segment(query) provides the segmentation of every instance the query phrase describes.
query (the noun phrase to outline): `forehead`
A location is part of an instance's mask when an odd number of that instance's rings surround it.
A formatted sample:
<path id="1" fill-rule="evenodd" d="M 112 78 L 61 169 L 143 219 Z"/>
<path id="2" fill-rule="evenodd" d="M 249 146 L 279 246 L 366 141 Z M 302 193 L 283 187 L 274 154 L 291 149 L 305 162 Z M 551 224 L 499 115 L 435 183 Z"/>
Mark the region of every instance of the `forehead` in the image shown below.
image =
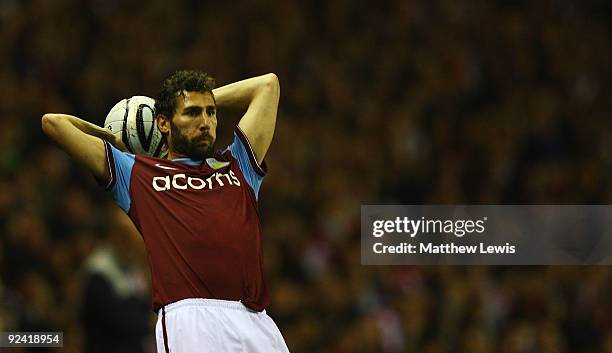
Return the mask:
<path id="1" fill-rule="evenodd" d="M 183 91 L 181 95 L 180 93 L 177 98 L 177 111 L 181 111 L 183 108 L 195 106 L 200 107 L 215 106 L 214 100 L 210 92 L 197 92 Z"/>

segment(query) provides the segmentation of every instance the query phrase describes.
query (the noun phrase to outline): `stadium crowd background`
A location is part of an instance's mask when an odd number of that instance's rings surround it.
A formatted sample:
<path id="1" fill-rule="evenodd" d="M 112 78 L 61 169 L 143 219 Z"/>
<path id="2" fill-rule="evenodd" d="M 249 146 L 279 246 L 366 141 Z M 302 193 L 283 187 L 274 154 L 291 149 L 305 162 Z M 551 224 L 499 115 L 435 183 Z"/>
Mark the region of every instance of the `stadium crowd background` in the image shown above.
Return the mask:
<path id="1" fill-rule="evenodd" d="M 348 1 L 148 1 L 90 0 L 86 1 L 6 0 L 0 2 L 0 299 L 0 331 L 64 331 L 65 348 L 47 351 L 82 352 L 85 348 L 82 318 L 83 270 L 90 255 L 105 241 L 121 242 L 136 278 L 148 275 L 138 235 L 117 215 L 105 194 L 40 132 L 40 118 L 44 112 L 67 112 L 100 124 L 110 107 L 120 99 L 139 94 L 155 96 L 163 78 L 177 68 L 199 68 L 213 74 L 219 85 L 273 71 L 281 78 L 282 94 L 277 129 L 267 160 L 271 169 L 261 189 L 260 207 L 264 229 L 267 279 L 273 300 L 269 312 L 280 327 L 292 352 L 559 353 L 612 352 L 611 270 L 607 267 L 366 267 L 360 265 L 359 215 L 361 204 L 609 204 L 612 200 L 612 148 L 611 129 L 612 8 L 607 1 Z M 220 111 L 221 145 L 228 142 L 237 113 Z M 141 288 L 134 292 L 148 302 L 148 293 Z"/>

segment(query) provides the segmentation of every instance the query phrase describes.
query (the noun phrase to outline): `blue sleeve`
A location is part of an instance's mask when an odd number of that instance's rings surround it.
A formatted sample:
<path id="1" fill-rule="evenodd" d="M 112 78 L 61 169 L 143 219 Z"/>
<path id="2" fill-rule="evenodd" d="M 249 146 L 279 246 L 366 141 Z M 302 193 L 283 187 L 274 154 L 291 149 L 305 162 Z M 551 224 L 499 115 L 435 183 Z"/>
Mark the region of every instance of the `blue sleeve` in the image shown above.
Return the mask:
<path id="1" fill-rule="evenodd" d="M 237 161 L 240 168 L 247 182 L 254 192 L 257 199 L 258 197 L 258 193 L 264 177 L 267 171 L 267 167 L 265 161 L 260 164 L 258 163 L 253 150 L 246 136 L 241 129 L 237 127 L 234 134 L 234 141 L 228 148 L 232 155 Z"/>
<path id="2" fill-rule="evenodd" d="M 106 141 L 104 141 L 106 151 L 107 163 L 108 163 L 111 176 L 110 181 L 105 185 L 105 189 L 111 193 L 115 201 L 122 210 L 126 213 L 128 213 L 131 205 L 130 188 L 131 174 L 135 160 L 135 155 L 123 152 L 119 150 Z"/>

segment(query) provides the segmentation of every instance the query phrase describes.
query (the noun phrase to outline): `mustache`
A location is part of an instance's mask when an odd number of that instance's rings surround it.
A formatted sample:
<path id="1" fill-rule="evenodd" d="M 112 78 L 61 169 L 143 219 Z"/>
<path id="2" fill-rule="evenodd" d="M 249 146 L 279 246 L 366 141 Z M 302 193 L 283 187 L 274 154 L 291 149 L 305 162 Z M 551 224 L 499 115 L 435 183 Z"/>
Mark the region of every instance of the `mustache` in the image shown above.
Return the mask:
<path id="1" fill-rule="evenodd" d="M 196 143 L 203 141 L 209 141 L 209 143 L 212 139 L 212 137 L 210 134 L 206 133 L 204 134 L 196 137 L 192 140 L 195 144 Z"/>

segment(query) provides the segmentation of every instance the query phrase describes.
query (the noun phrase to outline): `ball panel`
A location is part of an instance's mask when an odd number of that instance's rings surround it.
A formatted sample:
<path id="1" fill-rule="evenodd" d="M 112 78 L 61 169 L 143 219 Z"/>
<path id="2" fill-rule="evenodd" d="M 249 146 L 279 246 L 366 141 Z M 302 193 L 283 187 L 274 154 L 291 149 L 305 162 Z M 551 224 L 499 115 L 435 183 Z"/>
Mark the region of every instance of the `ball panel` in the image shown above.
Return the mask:
<path id="1" fill-rule="evenodd" d="M 116 121 L 105 122 L 105 128 L 110 130 L 111 131 L 115 134 L 121 134 L 124 128 L 124 125 L 123 120 L 114 120 Z"/>

